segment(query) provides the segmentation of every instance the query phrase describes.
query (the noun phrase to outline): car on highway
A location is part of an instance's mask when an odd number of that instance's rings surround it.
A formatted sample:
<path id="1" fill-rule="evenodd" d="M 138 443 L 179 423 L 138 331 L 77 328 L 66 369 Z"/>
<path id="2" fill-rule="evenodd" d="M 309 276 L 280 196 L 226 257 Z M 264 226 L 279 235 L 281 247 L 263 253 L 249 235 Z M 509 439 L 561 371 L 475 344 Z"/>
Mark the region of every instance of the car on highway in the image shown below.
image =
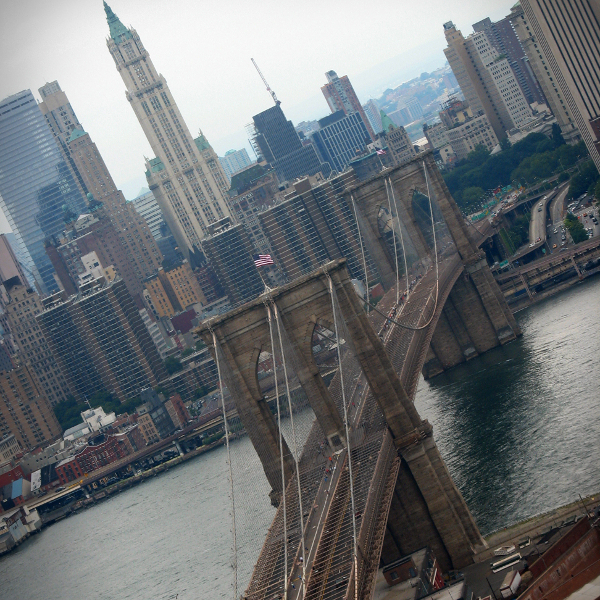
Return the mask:
<path id="1" fill-rule="evenodd" d="M 556 228 L 554 228 L 553 233 L 556 234 L 558 233 L 558 229 Z"/>
<path id="2" fill-rule="evenodd" d="M 530 249 L 531 248 L 535 246 L 535 243 L 533 242 L 529 244 Z"/>
<path id="3" fill-rule="evenodd" d="M 553 249 L 556 249 L 557 248 L 557 244 L 555 242 L 553 245 Z"/>
<path id="4" fill-rule="evenodd" d="M 561 246 L 564 246 L 566 242 L 564 239 L 562 242 L 561 240 Z"/>

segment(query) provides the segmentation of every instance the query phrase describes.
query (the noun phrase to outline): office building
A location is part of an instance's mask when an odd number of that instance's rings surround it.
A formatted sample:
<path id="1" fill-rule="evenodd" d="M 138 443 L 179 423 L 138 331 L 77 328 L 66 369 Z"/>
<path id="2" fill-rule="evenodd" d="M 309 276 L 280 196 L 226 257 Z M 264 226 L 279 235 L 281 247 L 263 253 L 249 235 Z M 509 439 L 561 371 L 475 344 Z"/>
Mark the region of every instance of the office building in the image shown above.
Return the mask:
<path id="1" fill-rule="evenodd" d="M 252 162 L 245 148 L 238 150 L 230 150 L 226 152 L 224 157 L 219 157 L 219 160 L 228 179 L 230 182 L 233 175 L 251 165 Z"/>
<path id="2" fill-rule="evenodd" d="M 28 280 L 22 267 L 14 252 L 6 234 L 0 234 L 0 284 L 2 284 L 6 281 L 15 277 L 25 284 L 31 284 Z"/>
<path id="3" fill-rule="evenodd" d="M 361 114 L 357 112 L 353 112 L 347 115 L 341 110 L 319 120 L 320 129 L 312 133 L 311 138 L 322 163 L 328 163 L 331 169 L 340 173 L 346 168 L 349 162 L 359 154 L 363 153 L 371 139 L 369 132 Z"/>
<path id="4" fill-rule="evenodd" d="M 448 144 L 447 130 L 442 122 L 437 122 L 430 125 L 424 123 L 423 132 L 429 143 L 433 149 L 438 149 Z"/>
<path id="5" fill-rule="evenodd" d="M 508 62 L 492 45 L 483 31 L 476 32 L 466 38 L 457 30 L 452 22 L 448 22 L 443 25 L 448 46 L 444 52 L 466 100 L 474 115 L 485 113 L 498 139 L 506 137 L 506 132 L 526 124 L 532 117 L 532 112 Z"/>
<path id="6" fill-rule="evenodd" d="M 62 233 L 65 213 L 80 214 L 87 205 L 70 168 L 66 162 L 30 90 L 26 90 L 0 101 L 0 163 L 2 167 L 2 176 L 0 180 L 0 205 L 16 237 L 20 250 L 24 257 L 27 269 L 32 271 L 36 282 L 42 293 L 49 293 L 58 289 L 52 264 L 45 251 L 45 241 Z"/>
<path id="7" fill-rule="evenodd" d="M 226 219 L 220 227 L 216 228 L 214 233 L 202 243 L 202 249 L 223 290 L 229 299 L 231 306 L 239 305 L 255 298 L 264 291 L 265 284 L 253 260 L 253 255 L 256 251 L 253 246 L 243 224 L 231 225 Z"/>
<path id="8" fill-rule="evenodd" d="M 575 121 L 574 116 L 570 111 L 567 101 L 560 88 L 557 79 L 554 75 L 548 59 L 531 26 L 520 3 L 516 3 L 511 9 L 509 18 L 519 39 L 527 58 L 527 66 L 532 70 L 545 98 L 547 104 L 556 118 L 564 138 L 569 143 L 576 143 L 582 139 Z"/>
<path id="9" fill-rule="evenodd" d="M 53 441 L 60 437 L 62 430 L 57 420 L 49 400 L 44 394 L 33 373 L 33 368 L 27 364 L 22 364 L 9 371 L 0 371 L 0 440 L 10 434 L 14 435 L 23 450 L 27 451 Z"/>
<path id="10" fill-rule="evenodd" d="M 347 259 L 347 265 L 352 277 L 364 279 L 364 269 L 360 242 L 353 210 L 345 193 L 348 188 L 357 183 L 353 172 L 351 170 L 324 182 L 312 182 L 307 178 L 295 182 L 291 190 L 282 202 L 259 214 L 259 221 L 273 251 L 273 258 L 286 279 L 290 281 L 317 268 L 326 262 L 343 257 Z M 376 271 L 366 252 L 371 281 L 375 276 Z"/>
<path id="11" fill-rule="evenodd" d="M 145 220 L 137 211 L 134 204 L 126 201 L 121 191 L 116 186 L 96 146 L 90 138 L 89 134 L 81 129 L 74 129 L 69 139 L 68 146 L 77 170 L 81 175 L 88 191 L 89 201 L 101 202 L 103 210 L 117 232 L 121 244 L 132 267 L 135 277 L 140 281 L 156 272 L 162 261 L 162 256 Z"/>
<path id="12" fill-rule="evenodd" d="M 457 161 L 465 158 L 478 146 L 482 146 L 491 152 L 498 144 L 498 140 L 490 123 L 486 115 L 482 114 L 471 118 L 447 131 L 447 137 Z"/>
<path id="13" fill-rule="evenodd" d="M 473 31 L 478 32 L 484 32 L 488 40 L 499 54 L 505 56 L 528 103 L 546 104 L 546 100 L 531 68 L 528 63 L 528 59 L 512 24 L 508 17 L 494 23 L 488 17 L 473 25 Z"/>
<path id="14" fill-rule="evenodd" d="M 70 392 L 67 382 L 59 367 L 51 350 L 36 320 L 36 316 L 43 311 L 42 303 L 38 294 L 30 287 L 22 283 L 17 276 L 3 283 L 9 300 L 5 305 L 7 320 L 10 330 L 12 341 L 18 352 L 21 361 L 29 363 L 38 380 L 41 389 L 52 405 L 67 399 Z"/>
<path id="15" fill-rule="evenodd" d="M 229 186 L 227 179 L 216 154 L 202 133 L 196 139 L 192 137 L 169 88 L 166 80 L 156 69 L 137 32 L 133 29 L 126 28 L 105 1 L 104 6 L 111 36 L 107 40 L 108 48 L 127 89 L 126 96 L 147 138 L 155 157 L 147 162 L 147 181 L 182 252 L 187 255 L 191 249 L 200 247 L 200 242 L 207 234 L 209 225 L 229 215 L 225 195 Z"/>
<path id="16" fill-rule="evenodd" d="M 251 132 L 251 142 L 259 158 L 265 161 L 275 170 L 280 181 L 292 181 L 297 178 L 325 171 L 323 175 L 328 176 L 329 170 L 320 162 L 315 150 L 310 144 L 304 147 L 291 121 L 287 120 L 278 102 L 276 105 L 254 116 Z"/>
<path id="17" fill-rule="evenodd" d="M 374 132 L 369 121 L 348 77 L 346 76 L 338 77 L 336 72 L 332 70 L 325 73 L 328 82 L 320 88 L 332 113 L 339 111 L 343 111 L 346 116 L 355 113 L 359 113 L 367 128 L 370 138 L 374 140 Z"/>
<path id="18" fill-rule="evenodd" d="M 254 248 L 260 254 L 271 254 L 271 249 L 258 220 L 258 214 L 274 204 L 278 200 L 283 198 L 284 192 L 279 189 L 279 184 L 274 170 L 269 170 L 257 164 L 250 168 L 237 174 L 232 180 L 232 187 L 230 199 L 230 206 L 237 223 L 244 225 Z M 273 276 L 272 270 L 268 267 L 264 267 L 270 277 Z"/>
<path id="19" fill-rule="evenodd" d="M 577 126 L 590 155 L 596 166 L 600 171 L 600 6 L 597 0 L 556 0 L 551 3 L 534 0 L 523 0 L 521 4 L 526 18 L 522 23 L 526 31 L 534 36 L 534 48 L 529 47 L 530 57 L 537 55 L 536 43 L 540 50 L 537 60 L 539 63 L 542 51 L 548 62 L 547 66 L 552 75 L 550 84 L 557 83 L 558 89 L 556 99 L 566 104 L 565 117 L 573 120 Z"/>
<path id="20" fill-rule="evenodd" d="M 104 214 L 108 217 L 119 236 L 120 243 L 124 246 L 126 258 L 130 261 L 135 276 L 140 281 L 154 273 L 160 264 L 162 257 L 144 219 L 137 213 L 133 204 L 126 202 L 121 191 L 117 187 L 108 170 L 96 145 L 78 121 L 66 95 L 56 81 L 39 88 L 39 92 L 43 99 L 39 106 L 56 138 L 73 168 L 76 176 L 86 193 L 90 206 L 97 206 L 101 201 Z"/>
<path id="21" fill-rule="evenodd" d="M 102 279 L 94 280 L 81 286 L 78 294 L 65 300 L 58 293 L 43 300 L 45 310 L 37 316 L 37 320 L 74 396 L 81 402 L 100 391 L 111 392 L 122 401 L 138 396 L 142 389 L 158 383 L 159 379 L 165 376 L 164 366 L 136 306 L 123 281 L 119 278 L 109 283 Z"/>
<path id="22" fill-rule="evenodd" d="M 381 121 L 379 109 L 374 100 L 370 99 L 363 107 L 365 113 L 373 131 L 376 134 L 380 133 L 383 129 Z"/>
<path id="23" fill-rule="evenodd" d="M 403 126 L 396 126 L 384 111 L 380 111 L 383 130 L 379 136 L 383 141 L 386 146 L 394 165 L 402 164 L 409 161 L 417 154 L 413 144 Z"/>

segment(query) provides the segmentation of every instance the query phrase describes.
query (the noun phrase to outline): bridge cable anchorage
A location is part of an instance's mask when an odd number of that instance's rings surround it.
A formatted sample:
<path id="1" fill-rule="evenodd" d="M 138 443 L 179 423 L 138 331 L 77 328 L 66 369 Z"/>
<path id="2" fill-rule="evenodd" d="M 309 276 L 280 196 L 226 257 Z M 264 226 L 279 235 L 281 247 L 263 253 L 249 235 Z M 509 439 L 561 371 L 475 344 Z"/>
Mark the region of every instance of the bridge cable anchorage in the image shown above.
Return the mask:
<path id="1" fill-rule="evenodd" d="M 288 407 L 290 414 L 290 421 L 292 432 L 293 450 L 297 484 L 301 534 L 300 544 L 302 563 L 302 580 L 300 588 L 303 598 L 306 593 L 306 549 L 304 521 L 304 515 L 302 499 L 302 492 L 300 476 L 299 459 L 299 454 L 297 444 L 297 436 L 294 422 L 292 402 L 287 368 L 287 364 L 284 351 L 279 312 L 277 305 L 274 300 L 272 302 L 278 334 L 285 383 L 288 400 Z"/>
<path id="2" fill-rule="evenodd" d="M 400 234 L 400 239 L 402 247 L 404 264 L 404 269 L 406 285 L 406 298 L 408 298 L 410 292 L 409 288 L 408 279 L 408 270 L 406 254 L 404 243 L 402 228 L 402 223 L 401 225 L 398 209 L 398 207 L 392 182 L 390 177 L 388 177 L 389 186 L 391 190 L 392 196 L 396 210 L 396 215 L 398 223 Z M 396 297 L 397 299 L 396 304 L 399 304 L 399 287 L 398 278 L 399 276 L 397 271 L 397 290 Z M 396 263 L 396 267 L 398 270 L 397 261 Z"/>
<path id="3" fill-rule="evenodd" d="M 344 421 L 348 462 L 352 517 L 353 534 L 354 574 L 355 572 L 354 581 L 355 600 L 358 600 L 358 564 L 357 560 L 358 552 L 357 534 L 356 527 L 356 515 L 353 472 L 349 430 L 348 421 L 348 410 L 345 392 L 343 367 L 338 326 L 336 303 L 337 296 L 330 275 L 326 272 L 325 274 L 329 283 L 329 289 L 331 297 L 335 334 L 337 342 L 337 349 L 339 369 L 340 383 L 344 413 Z"/>
<path id="4" fill-rule="evenodd" d="M 288 544 L 287 521 L 286 492 L 285 471 L 284 466 L 282 433 L 281 424 L 281 416 L 279 390 L 279 386 L 277 376 L 277 371 L 273 331 L 272 314 L 269 304 L 265 301 L 265 306 L 267 310 L 268 316 L 274 376 L 279 437 L 280 464 L 282 481 L 282 501 L 283 519 L 284 541 L 284 600 L 288 599 Z"/>
<path id="5" fill-rule="evenodd" d="M 391 203 L 390 194 L 388 186 L 389 178 L 384 180 L 390 213 L 391 226 L 393 237 L 393 244 L 395 261 L 396 277 L 396 304 L 398 305 L 400 300 L 399 291 L 399 276 L 398 253 L 396 239 L 396 233 L 394 225 L 394 214 Z M 405 273 L 406 279 L 409 274 Z M 400 227 L 399 217 L 398 220 L 398 224 Z M 404 252 L 404 246 L 403 248 L 403 254 Z"/>
<path id="6" fill-rule="evenodd" d="M 225 402 L 222 377 L 220 365 L 220 346 L 213 330 L 209 329 L 212 335 L 217 367 L 219 386 L 221 397 L 225 434 L 230 487 L 230 493 L 232 509 L 232 532 L 233 554 L 233 571 L 234 579 L 233 583 L 234 591 L 234 598 L 238 599 L 238 566 L 237 551 L 236 522 L 235 503 L 232 468 L 230 446 L 229 430 Z"/>
<path id="7" fill-rule="evenodd" d="M 363 264 L 365 281 L 365 292 L 367 304 L 367 314 L 369 311 L 369 292 L 368 277 L 366 257 L 365 252 L 362 235 L 360 229 L 360 225 L 359 221 L 355 202 L 353 194 L 350 194 L 357 230 L 361 252 Z"/>

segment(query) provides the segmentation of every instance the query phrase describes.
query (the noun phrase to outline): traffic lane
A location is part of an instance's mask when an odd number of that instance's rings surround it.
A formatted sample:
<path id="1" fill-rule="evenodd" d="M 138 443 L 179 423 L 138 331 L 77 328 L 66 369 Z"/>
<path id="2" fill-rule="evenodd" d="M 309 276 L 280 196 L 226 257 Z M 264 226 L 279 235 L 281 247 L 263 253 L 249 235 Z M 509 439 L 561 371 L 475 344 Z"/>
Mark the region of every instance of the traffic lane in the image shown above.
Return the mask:
<path id="1" fill-rule="evenodd" d="M 565 184 L 564 190 L 559 191 L 558 195 L 552 200 L 550 208 L 550 215 L 552 223 L 556 224 L 560 221 L 562 221 L 562 214 L 564 207 L 564 201 L 569 189 L 568 185 Z"/>

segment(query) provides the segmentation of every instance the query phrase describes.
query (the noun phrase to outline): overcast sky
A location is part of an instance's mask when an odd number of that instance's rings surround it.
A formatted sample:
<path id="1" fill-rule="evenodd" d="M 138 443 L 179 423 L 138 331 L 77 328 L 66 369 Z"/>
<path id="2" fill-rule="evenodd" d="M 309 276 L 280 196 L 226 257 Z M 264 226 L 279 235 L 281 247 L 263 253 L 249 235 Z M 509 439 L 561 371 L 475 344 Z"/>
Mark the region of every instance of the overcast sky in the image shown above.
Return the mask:
<path id="1" fill-rule="evenodd" d="M 382 0 L 376 3 L 354 0 L 255 1 L 229 0 L 112 0 L 109 4 L 125 26 L 136 28 L 157 70 L 164 76 L 194 138 L 200 127 L 220 156 L 229 149 L 243 147 L 246 143 L 244 128 L 254 115 L 273 104 L 250 60 L 253 56 L 282 103 L 282 110 L 295 122 L 323 117 L 330 111 L 320 91 L 327 69 L 349 76 L 361 101 L 378 96 L 386 88 L 445 64 L 443 23 L 451 19 L 468 36 L 472 24 L 488 15 L 495 21 L 509 13 L 514 0 Z M 68 97 L 76 115 L 101 152 L 116 183 L 131 200 L 145 183 L 143 157 L 153 155 L 134 114 L 125 98 L 125 87 L 105 44 L 108 31 L 102 0 L 2 0 L 2 18 L 0 24 L 0 99 L 29 88 L 39 100 L 38 88 L 47 82 L 57 80 Z M 0 231 L 9 230 L 5 220 L 0 218 Z"/>

